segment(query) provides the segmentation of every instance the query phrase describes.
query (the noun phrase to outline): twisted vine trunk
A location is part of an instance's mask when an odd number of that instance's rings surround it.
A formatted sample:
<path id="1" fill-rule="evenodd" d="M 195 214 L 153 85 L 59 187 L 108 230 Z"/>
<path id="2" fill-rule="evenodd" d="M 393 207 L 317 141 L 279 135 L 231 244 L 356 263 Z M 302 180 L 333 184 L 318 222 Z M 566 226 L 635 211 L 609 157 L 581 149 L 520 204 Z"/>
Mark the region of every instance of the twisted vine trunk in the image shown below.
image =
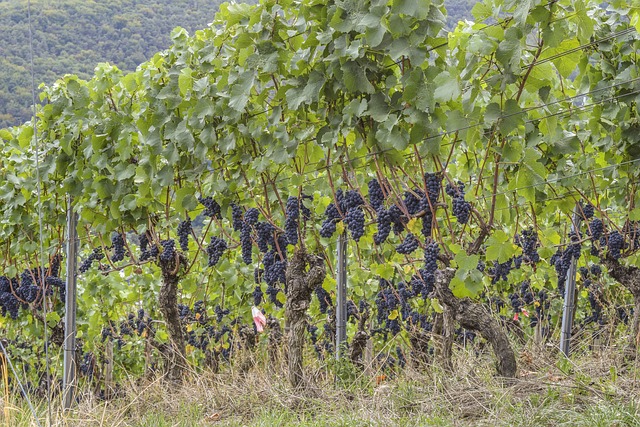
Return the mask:
<path id="1" fill-rule="evenodd" d="M 455 269 L 447 268 L 436 273 L 436 295 L 439 301 L 449 309 L 453 319 L 457 321 L 464 328 L 476 331 L 490 343 L 497 359 L 497 371 L 500 376 L 511 378 L 515 376 L 517 368 L 515 356 L 507 337 L 497 321 L 484 306 L 473 302 L 468 298 L 459 299 L 455 297 L 449 288 L 449 284 L 455 274 Z"/>
<path id="2" fill-rule="evenodd" d="M 621 264 L 617 260 L 607 257 L 604 261 L 605 266 L 607 267 L 609 275 L 630 291 L 634 299 L 634 313 L 632 323 L 632 332 L 629 338 L 628 344 L 629 356 L 635 356 L 640 337 L 640 268 L 633 266 L 625 266 Z"/>
<path id="3" fill-rule="evenodd" d="M 326 275 L 326 270 L 323 257 L 307 255 L 304 248 L 299 247 L 290 261 L 286 272 L 287 290 L 287 297 L 285 305 L 285 329 L 288 346 L 288 377 L 291 384 L 294 388 L 301 387 L 303 380 L 303 359 L 304 337 L 306 329 L 306 313 L 310 304 L 311 297 L 313 290 L 323 282 Z"/>
<path id="4" fill-rule="evenodd" d="M 350 359 L 352 363 L 360 368 L 364 368 L 363 358 L 369 338 L 369 334 L 367 331 L 367 324 L 370 314 L 368 309 L 361 313 L 358 322 L 358 329 L 351 343 Z"/>
<path id="5" fill-rule="evenodd" d="M 166 347 L 163 353 L 166 367 L 166 373 L 169 379 L 173 381 L 180 381 L 186 368 L 186 359 L 185 342 L 177 304 L 177 295 L 179 279 L 178 273 L 182 264 L 186 265 L 186 259 L 180 254 L 176 252 L 176 256 L 168 262 L 159 262 L 162 273 L 162 285 L 159 294 L 158 301 L 160 310 L 165 320 L 170 343 Z"/>

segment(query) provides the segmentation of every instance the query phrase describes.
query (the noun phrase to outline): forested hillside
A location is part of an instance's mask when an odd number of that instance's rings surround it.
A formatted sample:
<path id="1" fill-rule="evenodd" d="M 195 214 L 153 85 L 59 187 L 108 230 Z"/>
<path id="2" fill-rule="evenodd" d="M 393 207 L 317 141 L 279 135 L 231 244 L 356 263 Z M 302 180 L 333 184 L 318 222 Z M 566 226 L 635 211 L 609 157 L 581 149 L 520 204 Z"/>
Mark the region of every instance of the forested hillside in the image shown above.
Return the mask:
<path id="1" fill-rule="evenodd" d="M 110 62 L 127 71 L 135 70 L 136 66 L 157 52 L 170 46 L 170 31 L 177 26 L 182 26 L 191 33 L 197 29 L 205 27 L 211 22 L 221 0 L 117 0 L 103 1 L 81 0 L 32 0 L 32 13 L 34 61 L 36 85 L 43 81 L 49 84 L 65 74 L 76 74 L 83 78 L 89 78 L 98 62 Z M 0 127 L 16 125 L 30 118 L 31 96 L 27 2 L 0 1 Z"/>
<path id="2" fill-rule="evenodd" d="M 177 26 L 185 27 L 190 33 L 210 23 L 222 0 L 113 0 L 106 2 L 78 0 L 33 0 L 32 5 L 32 22 L 34 34 L 34 61 L 36 85 L 42 82 L 50 84 L 65 74 L 76 74 L 82 78 L 89 78 L 98 62 L 111 62 L 126 71 L 131 71 L 158 51 L 169 47 L 169 33 Z M 29 59 L 27 7 L 25 2 L 0 1 L 0 128 L 20 124 L 31 117 L 31 89 Z M 447 28 L 452 29 L 460 19 L 471 18 L 470 10 L 477 0 L 446 0 Z"/>

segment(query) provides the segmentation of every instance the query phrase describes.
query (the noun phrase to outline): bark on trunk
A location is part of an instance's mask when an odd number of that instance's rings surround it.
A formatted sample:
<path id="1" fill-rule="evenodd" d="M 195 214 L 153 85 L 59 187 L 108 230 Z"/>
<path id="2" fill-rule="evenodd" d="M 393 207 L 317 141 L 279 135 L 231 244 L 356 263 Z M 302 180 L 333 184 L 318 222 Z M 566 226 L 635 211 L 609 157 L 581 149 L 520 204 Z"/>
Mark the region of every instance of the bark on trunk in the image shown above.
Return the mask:
<path id="1" fill-rule="evenodd" d="M 160 263 L 163 280 L 158 299 L 159 303 L 159 307 L 165 321 L 170 342 L 164 353 L 165 359 L 167 377 L 173 381 L 180 381 L 186 368 L 186 358 L 185 343 L 177 303 L 177 297 L 179 278 L 178 273 L 182 262 L 186 266 L 186 260 L 177 251 L 175 258 L 168 262 L 164 262 Z"/>
<path id="2" fill-rule="evenodd" d="M 362 369 L 364 366 L 363 357 L 369 338 L 369 334 L 367 331 L 367 324 L 370 314 L 369 310 L 365 309 L 359 316 L 358 323 L 358 329 L 352 341 L 351 346 L 350 359 L 352 363 Z"/>
<path id="3" fill-rule="evenodd" d="M 303 359 L 304 337 L 306 329 L 306 313 L 309 306 L 313 290 L 323 282 L 326 272 L 323 258 L 307 255 L 305 250 L 299 246 L 289 263 L 286 274 L 287 288 L 287 299 L 285 305 L 285 317 L 288 346 L 288 376 L 291 384 L 295 389 L 303 384 Z"/>
<path id="4" fill-rule="evenodd" d="M 449 288 L 449 283 L 455 274 L 455 270 L 450 268 L 437 271 L 436 280 L 436 296 L 441 303 L 450 309 L 453 317 L 464 328 L 476 331 L 491 344 L 497 359 L 497 371 L 500 376 L 511 378 L 515 376 L 517 368 L 515 356 L 507 337 L 498 323 L 484 306 L 475 303 L 467 298 L 459 299 L 455 297 Z"/>
<path id="5" fill-rule="evenodd" d="M 453 368 L 452 361 L 452 351 L 454 331 L 454 324 L 451 311 L 448 306 L 443 306 L 443 312 L 437 315 L 434 326 L 434 337 L 435 357 L 438 364 L 444 369 L 451 372 Z"/>
<path id="6" fill-rule="evenodd" d="M 640 329 L 640 268 L 633 266 L 625 266 L 621 264 L 616 260 L 608 257 L 603 261 L 608 270 L 609 275 L 630 291 L 634 299 L 634 314 L 632 324 L 632 328 L 628 343 L 627 355 L 635 357 L 639 339 Z"/>

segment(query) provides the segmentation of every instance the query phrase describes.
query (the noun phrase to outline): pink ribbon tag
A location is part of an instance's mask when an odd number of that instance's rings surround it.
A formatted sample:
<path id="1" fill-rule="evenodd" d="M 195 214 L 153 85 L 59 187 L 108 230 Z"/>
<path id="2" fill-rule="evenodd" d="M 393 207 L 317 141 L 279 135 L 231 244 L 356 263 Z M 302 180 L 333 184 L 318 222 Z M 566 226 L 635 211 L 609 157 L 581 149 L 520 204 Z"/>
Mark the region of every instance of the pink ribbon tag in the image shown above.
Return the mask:
<path id="1" fill-rule="evenodd" d="M 255 325 L 258 332 L 260 333 L 264 331 L 264 327 L 266 324 L 266 318 L 262 312 L 256 306 L 252 306 L 252 314 Z"/>

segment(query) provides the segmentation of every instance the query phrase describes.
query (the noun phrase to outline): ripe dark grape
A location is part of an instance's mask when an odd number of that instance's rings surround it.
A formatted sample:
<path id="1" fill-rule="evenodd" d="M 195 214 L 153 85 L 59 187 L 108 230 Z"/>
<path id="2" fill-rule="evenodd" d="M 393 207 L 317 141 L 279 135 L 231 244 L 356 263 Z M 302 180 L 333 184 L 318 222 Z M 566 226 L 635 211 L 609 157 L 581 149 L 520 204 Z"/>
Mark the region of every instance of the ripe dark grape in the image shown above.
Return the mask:
<path id="1" fill-rule="evenodd" d="M 271 286 L 275 285 L 277 283 L 286 283 L 286 261 L 281 261 L 278 256 L 278 259 L 271 264 L 265 267 L 264 279 L 267 284 Z"/>
<path id="2" fill-rule="evenodd" d="M 237 205 L 232 203 L 231 205 L 232 213 L 232 224 L 234 231 L 241 231 L 243 223 L 243 213 L 242 208 Z"/>
<path id="3" fill-rule="evenodd" d="M 588 233 L 593 240 L 598 240 L 602 237 L 604 230 L 604 226 L 603 221 L 597 218 L 595 218 L 590 221 L 588 228 Z"/>
<path id="4" fill-rule="evenodd" d="M 210 241 L 210 243 L 207 248 L 208 260 L 208 266 L 211 267 L 216 265 L 226 249 L 227 249 L 227 242 L 223 239 L 213 236 Z"/>
<path id="5" fill-rule="evenodd" d="M 51 261 L 49 269 L 49 275 L 52 276 L 59 276 L 60 269 L 62 257 L 63 256 L 59 254 L 55 254 L 57 255 L 54 255 Z"/>
<path id="6" fill-rule="evenodd" d="M 431 238 L 432 230 L 433 217 L 431 213 L 432 212 L 427 212 L 422 218 L 422 225 L 421 232 L 423 236 L 427 239 Z"/>
<path id="7" fill-rule="evenodd" d="M 500 279 L 507 281 L 508 279 L 508 275 L 513 267 L 513 261 L 514 260 L 510 259 L 503 263 L 499 263 L 498 261 L 494 261 L 493 267 L 489 268 L 488 274 L 492 277 L 492 282 L 493 284 L 497 283 Z"/>
<path id="8" fill-rule="evenodd" d="M 440 194 L 441 186 L 441 182 L 442 178 L 440 174 L 430 173 L 426 173 L 424 177 L 427 191 L 426 195 L 431 206 L 435 209 L 435 205 L 438 203 L 438 199 Z"/>
<path id="9" fill-rule="evenodd" d="M 227 307 L 227 309 L 222 309 L 219 305 L 215 305 L 214 311 L 216 315 L 216 319 L 218 323 L 222 322 L 223 318 L 230 313 L 230 311 Z"/>
<path id="10" fill-rule="evenodd" d="M 392 205 L 388 210 L 391 220 L 393 226 L 393 230 L 394 234 L 399 235 L 404 231 L 405 227 L 402 218 L 402 212 L 398 206 Z"/>
<path id="11" fill-rule="evenodd" d="M 520 290 L 520 294 L 522 299 L 525 304 L 532 304 L 534 300 L 534 295 L 532 291 L 530 285 L 530 281 L 526 280 L 522 282 Z"/>
<path id="12" fill-rule="evenodd" d="M 621 250 L 625 249 L 625 244 L 623 236 L 617 231 L 615 231 L 609 234 L 607 243 L 608 253 L 612 257 L 617 260 L 621 258 Z"/>
<path id="13" fill-rule="evenodd" d="M 535 264 L 539 262 L 540 258 L 537 249 L 539 245 L 537 232 L 532 229 L 523 230 L 520 235 L 516 235 L 516 243 L 521 247 L 523 251 L 524 261 L 529 264 Z"/>
<path id="14" fill-rule="evenodd" d="M 299 208 L 299 202 L 296 197 L 290 196 L 287 201 L 286 208 L 285 232 L 285 236 L 287 243 L 292 245 L 296 245 L 298 241 L 298 221 L 300 209 Z"/>
<path id="15" fill-rule="evenodd" d="M 205 216 L 218 219 L 221 219 L 221 207 L 212 197 L 208 196 L 206 197 L 200 197 L 198 200 L 205 208 L 202 213 Z"/>
<path id="16" fill-rule="evenodd" d="M 385 199 L 383 191 L 377 179 L 373 179 L 368 182 L 369 198 L 369 202 L 372 207 L 376 210 L 383 208 L 384 201 Z"/>
<path id="17" fill-rule="evenodd" d="M 162 247 L 162 251 L 159 257 L 161 262 L 170 262 L 175 256 L 175 241 L 172 239 L 168 239 L 166 240 L 162 240 L 160 243 Z"/>
<path id="18" fill-rule="evenodd" d="M 0 292 L 0 306 L 2 310 L 2 313 L 5 317 L 8 312 L 10 319 L 16 320 L 18 316 L 20 305 L 19 300 L 10 292 Z"/>
<path id="19" fill-rule="evenodd" d="M 512 308 L 515 314 L 516 313 L 520 313 L 524 304 L 522 300 L 518 294 L 514 293 L 509 295 L 509 300 L 510 298 Z"/>
<path id="20" fill-rule="evenodd" d="M 424 198 L 424 194 L 420 189 L 414 188 L 413 192 L 407 191 L 404 194 L 404 198 L 403 202 L 407 210 L 410 215 L 414 215 L 418 213 L 422 208 L 423 203 L 421 202 Z"/>
<path id="21" fill-rule="evenodd" d="M 111 240 L 114 252 L 111 258 L 111 262 L 118 262 L 123 260 L 125 255 L 125 243 L 123 235 L 120 233 L 114 232 L 111 237 Z"/>
<path id="22" fill-rule="evenodd" d="M 477 267 L 477 270 L 484 273 L 485 269 L 486 269 L 486 265 L 484 261 L 480 260 L 479 260 L 476 269 Z"/>
<path id="23" fill-rule="evenodd" d="M 348 211 L 352 209 L 363 205 L 364 201 L 361 195 L 355 190 L 348 190 L 344 196 L 343 200 L 338 202 L 341 202 L 340 207 L 343 212 Z"/>
<path id="24" fill-rule="evenodd" d="M 597 264 L 593 264 L 590 268 L 590 273 L 595 276 L 598 277 L 602 272 L 601 266 Z"/>
<path id="25" fill-rule="evenodd" d="M 357 242 L 364 234 L 364 215 L 363 211 L 361 207 L 351 207 L 347 212 L 344 220 L 347 226 L 347 228 L 350 232 L 353 239 Z"/>
<path id="26" fill-rule="evenodd" d="M 430 242 L 432 243 L 427 243 L 424 252 L 425 265 L 424 268 L 427 274 L 435 274 L 437 267 L 437 259 L 439 252 L 439 245 L 435 242 Z"/>
<path id="27" fill-rule="evenodd" d="M 446 194 L 453 198 L 455 197 L 464 196 L 464 190 L 465 184 L 460 181 L 459 181 L 455 184 L 453 184 L 449 182 L 446 184 L 445 191 Z"/>
<path id="28" fill-rule="evenodd" d="M 391 227 L 392 219 L 390 212 L 382 207 L 376 211 L 377 215 L 377 232 L 373 235 L 374 244 L 379 245 L 385 241 L 388 237 L 391 231 Z"/>
<path id="29" fill-rule="evenodd" d="M 328 238 L 334 234 L 336 230 L 336 223 L 342 219 L 335 204 L 331 202 L 327 207 L 325 211 L 325 219 L 322 225 L 320 232 L 321 237 Z"/>
<path id="30" fill-rule="evenodd" d="M 104 256 L 101 249 L 99 248 L 94 248 L 93 252 L 83 261 L 79 267 L 79 271 L 80 273 L 84 273 L 88 271 L 94 261 L 98 261 L 102 259 Z"/>
<path id="31" fill-rule="evenodd" d="M 249 223 L 245 221 L 243 224 L 241 232 L 241 240 L 242 258 L 244 263 L 248 265 L 252 264 L 253 260 L 252 259 L 252 247 L 251 232 L 251 228 Z"/>
<path id="32" fill-rule="evenodd" d="M 192 226 L 191 219 L 187 215 L 187 219 L 179 223 L 177 228 L 177 232 L 179 244 L 181 248 L 184 252 L 188 252 L 188 247 L 189 237 L 192 231 Z"/>
<path id="33" fill-rule="evenodd" d="M 330 294 L 321 285 L 315 288 L 315 292 L 317 299 L 318 297 L 320 311 L 322 314 L 326 314 L 329 308 L 333 306 L 333 303 Z"/>
<path id="34" fill-rule="evenodd" d="M 266 253 L 269 249 L 269 245 L 274 245 L 274 236 L 275 228 L 270 223 L 265 221 L 266 222 L 260 222 L 256 224 L 256 239 L 258 247 L 261 253 Z"/>
<path id="35" fill-rule="evenodd" d="M 253 304 L 254 306 L 258 306 L 262 303 L 264 295 L 259 285 L 256 285 L 254 289 L 252 296 L 253 296 Z"/>
<path id="36" fill-rule="evenodd" d="M 594 216 L 594 207 L 592 204 L 588 204 L 583 207 L 583 211 L 585 218 L 590 219 Z"/>
<path id="37" fill-rule="evenodd" d="M 269 298 L 270 302 L 274 304 L 277 308 L 279 308 L 283 307 L 283 305 L 277 298 L 277 297 L 279 290 L 278 288 L 272 286 L 268 286 L 266 292 Z"/>
<path id="38" fill-rule="evenodd" d="M 248 224 L 253 226 L 253 225 L 257 224 L 260 212 L 257 208 L 251 208 L 246 211 L 246 212 L 244 216 L 244 222 Z"/>
<path id="39" fill-rule="evenodd" d="M 404 241 L 400 245 L 396 246 L 396 252 L 403 254 L 409 254 L 416 250 L 419 246 L 419 242 L 417 238 L 412 233 L 408 233 Z"/>
<path id="40" fill-rule="evenodd" d="M 452 201 L 452 205 L 453 213 L 457 220 L 461 224 L 467 224 L 471 211 L 471 204 L 463 199 L 465 198 L 461 196 L 462 197 L 454 197 Z"/>

